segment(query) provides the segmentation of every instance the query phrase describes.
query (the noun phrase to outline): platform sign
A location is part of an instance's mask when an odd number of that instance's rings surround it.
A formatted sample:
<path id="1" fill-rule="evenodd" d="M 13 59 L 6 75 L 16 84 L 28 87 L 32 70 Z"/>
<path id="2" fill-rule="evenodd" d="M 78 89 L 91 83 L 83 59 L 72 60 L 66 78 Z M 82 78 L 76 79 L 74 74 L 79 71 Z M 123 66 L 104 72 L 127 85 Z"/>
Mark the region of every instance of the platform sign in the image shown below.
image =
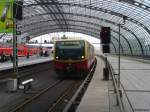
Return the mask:
<path id="1" fill-rule="evenodd" d="M 4 32 L 8 33 L 13 32 L 14 25 L 12 20 L 13 14 L 13 10 L 12 12 L 14 0 L 0 0 L 0 33 L 6 33 Z"/>

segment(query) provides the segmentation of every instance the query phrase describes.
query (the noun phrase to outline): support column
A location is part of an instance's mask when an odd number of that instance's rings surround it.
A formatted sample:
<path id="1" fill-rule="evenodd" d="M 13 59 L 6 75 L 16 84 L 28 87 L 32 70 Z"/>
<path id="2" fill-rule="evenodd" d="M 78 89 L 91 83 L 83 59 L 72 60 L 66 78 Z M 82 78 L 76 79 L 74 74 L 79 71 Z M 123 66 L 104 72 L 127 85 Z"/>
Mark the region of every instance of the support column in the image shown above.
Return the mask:
<path id="1" fill-rule="evenodd" d="M 14 78 L 17 78 L 18 72 L 18 55 L 17 42 L 17 34 L 16 36 L 17 28 L 16 21 L 17 20 L 13 19 L 14 24 L 13 33 L 13 68 L 14 74 Z"/>

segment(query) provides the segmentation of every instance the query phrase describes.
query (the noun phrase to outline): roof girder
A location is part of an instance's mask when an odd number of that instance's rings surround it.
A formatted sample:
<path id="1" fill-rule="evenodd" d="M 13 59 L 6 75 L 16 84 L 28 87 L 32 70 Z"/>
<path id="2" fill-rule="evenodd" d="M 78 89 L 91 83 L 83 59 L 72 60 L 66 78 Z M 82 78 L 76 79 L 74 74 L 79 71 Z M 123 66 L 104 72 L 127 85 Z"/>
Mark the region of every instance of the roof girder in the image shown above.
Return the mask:
<path id="1" fill-rule="evenodd" d="M 94 28 L 85 26 L 77 25 L 71 25 L 70 23 L 70 26 L 74 26 L 78 27 L 76 26 L 80 27 L 84 27 L 86 29 L 90 29 L 94 31 L 97 31 L 95 30 L 99 31 L 99 30 Z M 127 43 L 129 47 L 131 54 L 132 52 L 132 48 L 128 40 L 129 39 L 127 39 L 122 35 L 124 34 L 120 34 L 123 38 Z M 54 25 L 48 25 L 48 26 L 44 26 L 44 28 L 47 28 L 49 26 L 50 27 L 56 26 Z M 119 36 L 119 33 L 116 31 L 111 29 L 111 31 L 112 31 L 118 34 Z M 35 30 L 34 27 L 33 29 L 29 29 L 29 31 L 34 30 Z M 42 29 L 41 25 L 39 28 L 40 29 Z M 37 31 L 37 26 L 36 29 Z M 27 30 L 26 32 L 28 32 Z M 88 22 L 88 24 L 89 24 L 89 23 Z M 99 26 L 100 28 L 100 25 Z M 88 32 L 89 32 L 89 31 L 88 30 Z M 141 47 L 142 47 L 142 46 L 141 45 Z"/>
<path id="2" fill-rule="evenodd" d="M 101 27 L 101 25 L 95 23 L 87 22 L 86 21 L 71 20 L 71 19 L 67 19 L 67 21 L 82 22 L 82 23 L 86 23 L 86 24 L 94 25 L 95 26 Z M 138 38 L 132 31 L 129 30 L 128 28 L 121 26 L 121 28 L 122 28 L 127 31 L 134 35 L 135 39 L 138 41 L 139 44 L 140 44 L 140 46 L 142 49 L 144 48 L 142 48 L 142 45 L 139 39 Z M 128 39 L 125 38 L 122 33 L 122 35 L 128 44 L 131 52 L 132 54 L 132 49 L 130 43 L 129 43 Z M 117 24 L 111 21 L 103 19 L 103 20 L 108 22 L 114 25 L 116 25 Z M 33 29 L 29 29 L 26 32 L 28 32 Z M 118 34 L 118 32 L 114 30 L 112 30 Z M 48 21 L 51 21 L 51 20 L 48 20 Z M 40 24 L 42 21 L 40 21 Z M 37 24 L 37 22 L 35 24 Z M 143 52 L 143 50 L 142 51 Z M 53 20 L 52 20 L 53 21 Z M 45 22 L 45 21 L 44 21 Z M 24 27 L 24 26 L 23 27 Z M 36 27 L 37 28 L 37 27 Z M 41 27 L 40 27 L 41 28 Z"/>
<path id="3" fill-rule="evenodd" d="M 55 11 L 51 10 L 51 8 L 47 7 L 47 5 L 45 5 L 43 6 L 42 4 L 41 7 L 46 11 L 47 8 L 52 13 L 51 17 L 54 20 L 57 19 L 58 14 L 56 17 L 55 13 L 54 13 Z M 60 28 L 63 28 L 63 26 L 61 26 L 61 21 L 55 21 L 56 24 L 58 25 Z M 35 0 L 37 3 L 42 3 L 43 5 L 44 1 L 43 0 L 40 0 L 41 2 L 39 2 L 39 1 Z M 62 15 L 61 11 L 58 9 L 58 11 L 60 14 L 59 15 Z M 51 0 L 52 2 L 54 3 L 55 6 L 55 2 L 53 2 L 53 0 Z M 68 25 L 66 24 L 66 22 L 65 23 L 66 25 L 65 25 L 67 27 Z M 53 9 L 55 9 L 52 5 Z M 44 7 L 45 6 L 45 7 Z"/>
<path id="4" fill-rule="evenodd" d="M 63 3 L 57 2 L 57 5 L 65 5 L 72 6 L 76 6 L 84 8 L 87 8 L 91 10 L 102 11 L 100 12 L 108 13 L 112 15 L 114 15 L 122 18 L 122 17 L 126 16 L 126 18 L 127 20 L 137 24 L 144 28 L 150 35 L 150 30 L 143 24 L 136 20 L 127 16 L 113 11 L 101 8 L 88 5 L 78 4 L 73 3 L 75 4 L 72 3 Z M 41 5 L 47 5 L 45 4 L 49 5 L 53 5 L 55 3 L 51 2 L 47 2 L 40 4 L 41 3 L 37 4 L 31 4 L 27 6 Z M 130 1 L 128 0 L 123 0 L 126 1 Z"/>
<path id="5" fill-rule="evenodd" d="M 145 10 L 149 11 L 149 9 L 150 7 L 144 4 L 134 0 L 119 0 L 119 2 L 122 2 L 130 4 L 136 6 Z"/>
<path id="6" fill-rule="evenodd" d="M 94 37 L 98 37 L 100 35 L 97 33 L 93 32 L 86 29 L 85 30 L 76 28 L 70 28 L 71 30 L 76 31 L 79 33 L 81 33 L 89 35 L 88 32 L 90 32 L 90 35 L 91 33 Z M 53 31 L 52 30 L 54 30 L 54 31 L 58 29 L 59 30 L 63 30 L 60 28 L 55 28 L 53 29 L 47 29 L 48 32 L 47 33 L 49 32 L 49 34 L 51 30 L 52 31 L 51 34 Z M 122 54 L 124 52 L 122 44 L 120 43 Z M 113 38 L 118 42 L 118 39 L 112 35 L 110 36 Z M 114 43 L 113 42 L 113 41 L 110 42 L 114 45 L 112 46 L 115 46 L 115 52 L 117 51 L 116 48 L 117 49 Z M 36 31 L 35 34 L 37 34 Z M 46 31 L 45 29 L 44 31 Z M 31 35 L 32 35 L 32 34 L 31 33 Z M 93 34 L 94 34 L 95 35 L 93 35 Z M 30 35 L 29 34 L 29 36 L 30 36 Z"/>

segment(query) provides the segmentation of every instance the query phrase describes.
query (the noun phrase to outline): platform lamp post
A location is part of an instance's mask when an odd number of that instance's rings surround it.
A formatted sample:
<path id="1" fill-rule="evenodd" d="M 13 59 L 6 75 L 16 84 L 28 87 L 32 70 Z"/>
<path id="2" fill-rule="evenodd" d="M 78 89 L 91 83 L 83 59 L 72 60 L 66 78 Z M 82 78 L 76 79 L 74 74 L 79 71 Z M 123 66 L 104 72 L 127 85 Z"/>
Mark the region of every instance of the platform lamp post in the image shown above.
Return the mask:
<path id="1" fill-rule="evenodd" d="M 119 46 L 118 49 L 118 89 L 120 90 L 120 94 L 121 94 L 120 85 L 121 87 L 120 74 L 120 48 L 121 50 L 120 42 L 121 44 L 120 39 L 120 31 L 121 25 L 125 25 L 126 19 L 128 17 L 124 16 L 123 17 L 123 22 L 118 24 L 119 29 L 119 33 L 118 46 Z"/>
<path id="2" fill-rule="evenodd" d="M 17 78 L 18 74 L 18 56 L 17 53 L 18 55 L 17 51 L 18 53 L 17 46 L 17 37 L 16 33 L 17 31 L 17 27 L 15 18 L 13 18 L 13 22 L 14 26 L 13 31 L 13 67 L 14 73 L 14 77 Z"/>
<path id="3" fill-rule="evenodd" d="M 14 73 L 16 74 L 18 72 L 16 60 L 17 56 L 16 57 L 17 49 L 17 44 L 16 40 L 17 42 L 16 31 L 16 20 L 13 16 L 13 11 L 14 13 L 13 9 L 14 9 L 10 2 L 6 2 L 4 8 L 2 12 L 2 16 L 0 17 L 0 21 L 3 22 L 7 21 L 6 22 L 6 29 L 12 28 L 13 30 L 13 63 Z M 10 9 L 11 13 L 11 17 L 9 17 L 7 16 Z"/>
<path id="4" fill-rule="evenodd" d="M 12 13 L 13 16 L 12 17 L 14 27 L 13 28 L 13 64 L 14 76 L 13 74 L 14 78 L 14 85 L 13 89 L 14 87 L 13 91 L 17 91 L 17 90 L 19 86 L 19 82 L 20 84 L 19 79 L 20 77 L 18 73 L 18 48 L 17 43 L 18 45 L 17 40 L 18 31 L 17 28 L 17 21 L 21 21 L 23 19 L 23 15 L 22 11 L 23 12 L 22 8 L 23 4 L 23 1 L 15 1 L 13 2 Z"/>
<path id="5" fill-rule="evenodd" d="M 6 18 L 10 21 L 7 21 L 6 26 L 7 30 L 8 28 L 12 28 L 13 38 L 13 51 L 11 55 L 12 58 L 13 56 L 12 62 L 13 60 L 13 68 L 14 74 L 14 78 L 16 78 L 18 73 L 18 58 L 17 51 L 18 53 L 17 46 L 17 37 L 16 32 L 17 34 L 17 28 L 16 19 L 14 18 Z M 12 23 L 10 23 L 11 20 Z"/>
<path id="6" fill-rule="evenodd" d="M 27 48 L 27 54 L 26 58 L 29 59 L 30 57 L 30 52 L 29 54 L 30 50 L 29 45 Z M 30 37 L 28 35 L 26 38 L 26 42 L 29 43 Z"/>
<path id="7" fill-rule="evenodd" d="M 13 66 L 14 74 L 11 80 L 11 77 L 7 82 L 8 90 L 11 91 L 15 91 L 17 90 L 17 86 L 18 72 L 18 63 L 17 58 L 18 60 L 17 55 L 17 38 L 16 33 L 17 29 L 16 22 L 16 18 L 14 18 L 14 8 L 15 10 L 14 6 L 14 2 L 10 3 L 12 2 L 6 2 L 3 10 L 2 15 L 0 18 L 0 21 L 5 22 L 6 20 L 6 29 L 11 28 L 13 29 Z M 11 15 L 10 16 L 12 17 L 8 17 L 8 13 L 10 10 Z"/>

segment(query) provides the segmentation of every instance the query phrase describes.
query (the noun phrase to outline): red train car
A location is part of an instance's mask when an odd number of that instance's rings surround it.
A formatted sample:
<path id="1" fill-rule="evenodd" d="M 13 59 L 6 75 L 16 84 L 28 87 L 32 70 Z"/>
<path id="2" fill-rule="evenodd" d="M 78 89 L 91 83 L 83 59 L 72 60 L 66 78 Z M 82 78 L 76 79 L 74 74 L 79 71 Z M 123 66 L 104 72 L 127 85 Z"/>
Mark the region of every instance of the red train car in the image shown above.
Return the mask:
<path id="1" fill-rule="evenodd" d="M 3 47 L 1 48 L 0 49 L 0 62 L 5 62 L 3 61 L 9 60 L 12 54 L 12 48 L 7 47 Z"/>
<path id="2" fill-rule="evenodd" d="M 38 54 L 39 50 L 40 49 L 32 47 L 28 47 L 25 45 L 19 45 L 18 48 L 18 56 L 20 57 L 29 56 L 27 55 L 31 56 L 37 54 Z"/>
<path id="3" fill-rule="evenodd" d="M 84 40 L 62 40 L 60 41 L 56 41 L 54 45 L 54 67 L 55 71 L 59 74 L 65 74 L 70 73 L 67 75 L 74 73 L 79 74 L 81 76 L 85 76 L 89 71 L 91 67 L 95 61 L 95 57 L 94 46 L 89 43 L 88 41 Z"/>
<path id="4" fill-rule="evenodd" d="M 19 45 L 18 48 L 18 57 L 23 57 L 27 56 L 25 57 L 33 55 L 38 54 L 39 49 L 37 48 L 30 48 L 25 45 Z M 0 61 L 3 62 L 7 60 L 12 59 L 13 55 L 13 48 L 11 47 L 0 47 Z"/>

